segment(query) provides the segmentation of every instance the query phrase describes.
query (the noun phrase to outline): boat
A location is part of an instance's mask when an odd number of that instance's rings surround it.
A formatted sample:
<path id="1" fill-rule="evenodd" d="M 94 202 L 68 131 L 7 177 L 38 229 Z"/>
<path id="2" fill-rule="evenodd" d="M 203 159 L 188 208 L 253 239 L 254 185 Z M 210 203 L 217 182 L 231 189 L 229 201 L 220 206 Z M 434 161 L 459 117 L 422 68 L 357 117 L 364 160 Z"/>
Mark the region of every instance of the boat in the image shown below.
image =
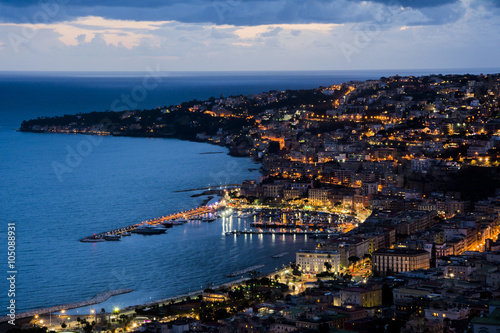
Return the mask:
<path id="1" fill-rule="evenodd" d="M 170 223 L 172 225 L 182 225 L 185 223 L 179 220 L 172 220 L 167 223 Z"/>
<path id="2" fill-rule="evenodd" d="M 166 232 L 167 228 L 161 226 L 157 226 L 144 223 L 140 225 L 135 229 L 130 232 L 141 234 L 161 234 Z"/>
<path id="3" fill-rule="evenodd" d="M 185 217 L 181 217 L 181 218 L 176 219 L 176 221 L 181 223 L 184 224 L 182 223 L 187 223 L 188 221 Z"/>
<path id="4" fill-rule="evenodd" d="M 98 242 L 105 242 L 106 240 L 100 235 L 96 235 L 94 234 L 93 236 L 82 239 L 81 242 L 85 242 L 88 243 L 93 242 L 91 243 Z"/>
<path id="5" fill-rule="evenodd" d="M 202 222 L 212 222 L 216 221 L 217 217 L 215 216 L 205 216 L 207 217 L 203 217 Z"/>
<path id="6" fill-rule="evenodd" d="M 125 231 L 121 233 L 121 236 L 131 236 L 131 233 L 127 231 Z"/>
<path id="7" fill-rule="evenodd" d="M 108 233 L 104 235 L 103 238 L 108 241 L 119 241 L 121 239 L 121 235 L 117 234 L 112 234 Z"/>
<path id="8" fill-rule="evenodd" d="M 244 213 L 238 214 L 238 218 L 244 219 L 252 217 L 254 214 L 250 212 L 251 213 Z"/>

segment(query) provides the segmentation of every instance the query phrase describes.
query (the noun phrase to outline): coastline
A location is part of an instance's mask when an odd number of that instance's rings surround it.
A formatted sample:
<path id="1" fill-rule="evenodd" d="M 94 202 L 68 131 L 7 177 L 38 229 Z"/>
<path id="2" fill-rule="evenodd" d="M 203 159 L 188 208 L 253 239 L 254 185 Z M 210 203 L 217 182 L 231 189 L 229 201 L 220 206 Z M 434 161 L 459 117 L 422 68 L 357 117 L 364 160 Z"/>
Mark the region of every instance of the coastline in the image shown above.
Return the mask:
<path id="1" fill-rule="evenodd" d="M 129 293 L 134 289 L 127 288 L 123 289 L 120 289 L 103 292 L 98 294 L 90 299 L 78 302 L 62 304 L 44 308 L 27 311 L 19 313 L 16 313 L 16 320 L 26 318 L 33 317 L 36 315 L 38 315 L 57 312 L 62 310 L 75 309 L 87 306 L 92 305 L 98 304 L 103 302 L 114 296 Z M 5 316 L 0 318 L 0 323 L 5 322 L 12 318 Z"/>
<path id="2" fill-rule="evenodd" d="M 16 314 L 16 320 L 21 319 L 33 318 L 38 315 L 58 312 L 62 310 L 73 310 L 83 308 L 90 305 L 94 305 L 102 303 L 114 296 L 132 292 L 133 289 L 126 288 L 128 289 L 121 289 L 100 293 L 90 299 L 74 303 L 62 304 L 44 308 L 27 311 Z M 188 297 L 201 296 L 205 289 L 200 289 L 193 291 L 176 295 L 134 305 L 127 306 L 119 310 L 123 313 L 134 311 L 139 307 L 148 307 L 165 303 L 172 302 L 185 301 Z M 212 286 L 209 288 L 216 290 L 233 287 L 241 284 L 251 279 L 250 277 L 242 277 L 242 278 Z M 259 276 L 257 277 L 273 277 L 281 271 L 288 269 L 289 265 L 287 266 Z M 0 323 L 7 322 L 10 318 L 5 316 L 0 318 Z M 107 314 L 111 312 L 106 312 Z"/>

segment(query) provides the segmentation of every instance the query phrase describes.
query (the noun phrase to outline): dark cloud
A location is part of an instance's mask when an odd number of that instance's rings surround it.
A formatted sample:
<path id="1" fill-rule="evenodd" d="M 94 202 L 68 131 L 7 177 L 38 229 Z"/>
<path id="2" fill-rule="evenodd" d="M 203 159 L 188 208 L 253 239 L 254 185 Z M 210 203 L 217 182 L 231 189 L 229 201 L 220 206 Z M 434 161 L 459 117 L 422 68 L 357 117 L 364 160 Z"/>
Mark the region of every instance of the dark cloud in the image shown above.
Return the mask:
<path id="1" fill-rule="evenodd" d="M 370 0 L 368 1 L 379 3 L 386 5 L 395 6 L 399 6 L 415 8 L 420 8 L 439 7 L 445 5 L 460 2 L 457 0 Z M 361 0 L 350 0 L 353 1 L 363 1 Z"/>
<path id="2" fill-rule="evenodd" d="M 204 0 L 146 0 L 142 1 L 120 0 L 0 0 L 0 20 L 4 22 L 24 22 L 37 23 L 62 21 L 72 19 L 76 17 L 93 15 L 114 19 L 139 20 L 172 20 L 188 23 L 207 23 L 241 25 L 277 24 L 288 23 L 355 23 L 369 21 L 372 15 L 368 7 L 360 0 Z M 458 0 L 371 0 L 363 1 L 369 5 L 381 5 L 419 9 L 428 12 L 430 24 L 440 24 L 441 20 L 436 15 L 433 9 L 458 2 Z"/>

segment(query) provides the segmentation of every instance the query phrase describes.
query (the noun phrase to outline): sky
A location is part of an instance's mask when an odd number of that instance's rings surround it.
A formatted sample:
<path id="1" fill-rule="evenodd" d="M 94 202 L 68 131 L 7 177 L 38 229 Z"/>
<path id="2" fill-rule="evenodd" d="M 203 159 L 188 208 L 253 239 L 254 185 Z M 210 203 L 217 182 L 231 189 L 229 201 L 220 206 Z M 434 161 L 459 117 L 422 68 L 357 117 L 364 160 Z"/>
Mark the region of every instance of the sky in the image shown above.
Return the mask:
<path id="1" fill-rule="evenodd" d="M 77 71 L 144 71 L 150 67 L 166 71 L 225 71 L 312 70 L 415 69 L 465 68 L 500 68 L 500 0 L 214 0 L 0 0 L 0 70 Z"/>

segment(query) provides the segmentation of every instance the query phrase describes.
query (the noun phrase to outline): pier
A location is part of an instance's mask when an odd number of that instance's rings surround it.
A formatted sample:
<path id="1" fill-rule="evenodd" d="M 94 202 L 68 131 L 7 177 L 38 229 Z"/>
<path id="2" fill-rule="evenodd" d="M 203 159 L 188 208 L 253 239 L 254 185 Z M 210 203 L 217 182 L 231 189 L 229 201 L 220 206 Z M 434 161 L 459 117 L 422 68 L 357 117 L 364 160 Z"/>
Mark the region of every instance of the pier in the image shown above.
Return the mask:
<path id="1" fill-rule="evenodd" d="M 209 206 L 202 206 L 197 208 L 172 214 L 167 216 L 163 216 L 155 219 L 149 220 L 143 222 L 120 228 L 95 234 L 84 238 L 80 239 L 81 242 L 85 242 L 89 243 L 106 241 L 103 238 L 105 234 L 112 235 L 120 235 L 126 232 L 130 232 L 134 230 L 143 223 L 153 225 L 158 225 L 164 222 L 172 221 L 178 219 L 183 218 L 188 219 L 192 217 L 195 217 L 206 214 L 212 213 L 217 209 Z"/>
<path id="2" fill-rule="evenodd" d="M 96 296 L 91 299 L 79 302 L 71 303 L 60 305 L 29 311 L 18 313 L 16 315 L 16 319 L 31 317 L 38 315 L 57 312 L 64 310 L 73 309 L 96 304 L 101 303 L 109 299 L 110 297 L 122 294 L 129 293 L 133 291 L 133 289 L 118 289 L 97 294 Z M 0 322 L 4 322 L 8 321 L 11 317 L 5 316 L 0 318 Z"/>
<path id="3" fill-rule="evenodd" d="M 259 230 L 261 231 L 253 230 L 232 230 L 234 231 L 230 231 L 226 232 L 226 236 L 235 235 L 313 235 L 319 237 L 327 237 L 330 235 L 334 235 L 334 233 L 320 233 L 312 231 L 305 231 L 301 230 L 297 231 L 292 230 L 288 231 L 265 231 Z"/>
<path id="4" fill-rule="evenodd" d="M 237 271 L 236 271 L 226 275 L 228 277 L 234 277 L 248 273 L 264 267 L 266 265 L 255 265 L 257 266 L 253 266 Z"/>

